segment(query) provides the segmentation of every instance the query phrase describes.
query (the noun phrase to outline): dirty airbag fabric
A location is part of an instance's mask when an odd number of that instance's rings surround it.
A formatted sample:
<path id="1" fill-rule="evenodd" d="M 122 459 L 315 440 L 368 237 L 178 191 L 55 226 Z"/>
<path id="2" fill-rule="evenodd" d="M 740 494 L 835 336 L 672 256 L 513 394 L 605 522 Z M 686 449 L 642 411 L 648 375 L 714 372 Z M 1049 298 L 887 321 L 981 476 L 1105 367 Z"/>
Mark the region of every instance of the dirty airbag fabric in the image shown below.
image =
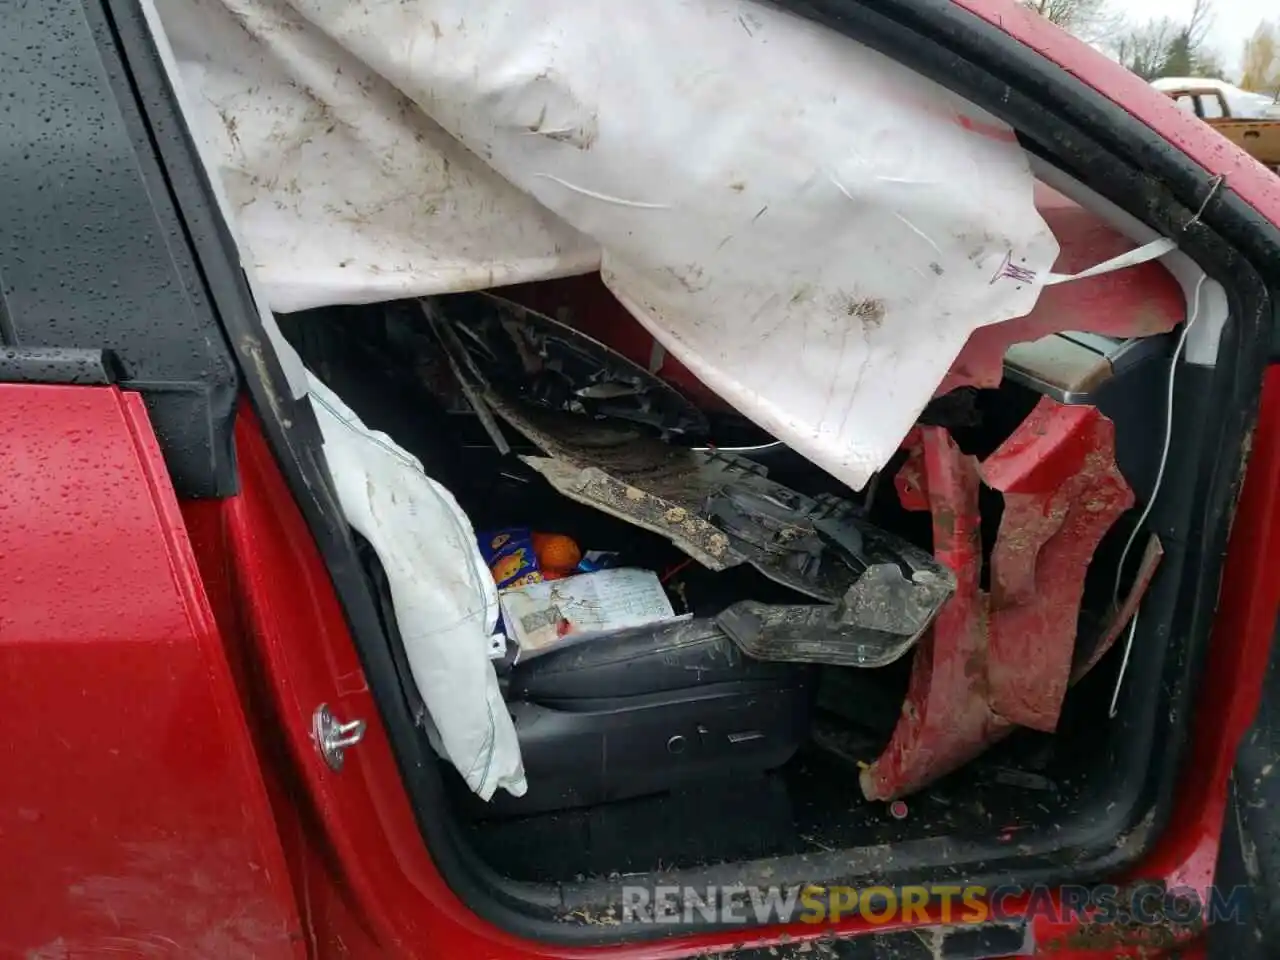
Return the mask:
<path id="1" fill-rule="evenodd" d="M 556 0 L 508 0 L 478 5 L 460 0 L 221 0 L 196 6 L 203 26 L 174 24 L 174 47 L 206 103 L 244 235 L 276 308 L 501 283 L 599 266 L 608 285 L 662 345 L 741 412 L 856 489 L 888 461 L 974 328 L 1029 313 L 1059 249 L 1033 204 L 1032 174 L 1012 131 L 999 120 L 879 54 L 812 22 L 751 0 L 657 0 L 623 6 Z M 237 36 L 226 52 L 214 45 L 209 9 L 221 6 Z M 192 0 L 165 0 L 172 17 Z"/>
<path id="2" fill-rule="evenodd" d="M 379 302 L 405 297 L 462 291 L 589 272 L 599 267 L 599 246 L 502 178 L 435 123 L 404 94 L 280 0 L 154 0 L 178 67 L 189 124 L 230 202 L 242 255 L 275 312 L 288 313 L 319 306 Z"/>
<path id="3" fill-rule="evenodd" d="M 323 437 L 325 455 L 346 520 L 370 542 L 385 570 L 397 623 L 413 678 L 433 723 L 437 750 L 450 760 L 474 792 L 487 801 L 499 787 L 519 797 L 527 791 L 518 741 L 488 654 L 499 611 L 496 586 L 480 555 L 470 521 L 449 492 L 425 474 L 420 463 L 385 434 L 368 429 L 341 399 L 308 371 L 309 390 Z"/>

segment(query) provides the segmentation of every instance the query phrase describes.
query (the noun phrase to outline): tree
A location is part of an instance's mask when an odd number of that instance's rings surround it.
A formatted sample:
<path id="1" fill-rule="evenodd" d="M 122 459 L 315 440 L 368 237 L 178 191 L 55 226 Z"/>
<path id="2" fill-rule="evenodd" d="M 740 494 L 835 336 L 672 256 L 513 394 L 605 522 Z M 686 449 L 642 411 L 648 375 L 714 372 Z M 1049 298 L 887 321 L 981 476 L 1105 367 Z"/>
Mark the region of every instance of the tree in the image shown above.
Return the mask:
<path id="1" fill-rule="evenodd" d="M 1212 50 L 1202 47 L 1197 54 L 1195 60 L 1195 75 L 1201 77 L 1226 80 L 1226 66 L 1220 53 L 1216 50 Z"/>
<path id="2" fill-rule="evenodd" d="M 1146 80 L 1169 76 L 1213 75 L 1222 73 L 1220 58 L 1205 47 L 1205 40 L 1213 24 L 1213 0 L 1195 0 L 1190 18 L 1183 23 L 1167 17 L 1153 19 L 1141 24 L 1124 26 L 1112 33 L 1108 47 L 1121 63 Z"/>
<path id="3" fill-rule="evenodd" d="M 1184 32 L 1189 48 L 1193 51 L 1200 49 L 1203 45 L 1215 19 L 1213 7 L 1214 0 L 1195 0 L 1193 10 Z"/>
<path id="4" fill-rule="evenodd" d="M 1212 0 L 1195 0 L 1191 16 L 1186 24 L 1170 42 L 1162 69 L 1158 76 L 1187 77 L 1204 75 L 1203 64 L 1207 61 L 1211 63 L 1216 57 L 1204 48 L 1205 40 L 1212 26 L 1214 17 Z"/>
<path id="5" fill-rule="evenodd" d="M 1158 76 L 1191 77 L 1196 71 L 1195 56 L 1191 45 L 1189 33 L 1184 29 L 1174 37 L 1165 53 L 1164 62 Z"/>
<path id="6" fill-rule="evenodd" d="M 1101 41 L 1116 25 L 1118 20 L 1109 10 L 1107 0 L 1021 0 L 1025 6 L 1071 33 L 1089 42 Z"/>
<path id="7" fill-rule="evenodd" d="M 1144 24 L 1126 27 L 1112 40 L 1113 53 L 1122 64 L 1142 78 L 1149 81 L 1161 76 L 1169 76 L 1168 67 L 1171 51 L 1175 43 L 1182 35 L 1184 28 L 1168 17 L 1148 21 Z"/>
<path id="8" fill-rule="evenodd" d="M 1263 20 L 1253 34 L 1244 43 L 1242 58 L 1242 75 L 1241 85 L 1244 89 L 1258 92 L 1275 93 L 1280 86 L 1280 37 L 1275 24 Z"/>

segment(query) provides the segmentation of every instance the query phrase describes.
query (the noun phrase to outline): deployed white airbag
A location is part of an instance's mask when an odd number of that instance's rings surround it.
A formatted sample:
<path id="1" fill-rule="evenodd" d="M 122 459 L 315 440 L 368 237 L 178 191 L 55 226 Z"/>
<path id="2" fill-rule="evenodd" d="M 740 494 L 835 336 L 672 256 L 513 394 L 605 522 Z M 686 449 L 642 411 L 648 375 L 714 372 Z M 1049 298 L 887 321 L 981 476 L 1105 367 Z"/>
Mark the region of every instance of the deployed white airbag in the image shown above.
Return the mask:
<path id="1" fill-rule="evenodd" d="M 1059 248 L 1033 205 L 1032 175 L 1011 130 L 991 116 L 879 54 L 812 22 L 748 0 L 657 0 L 623 7 L 558 0 L 509 0 L 478 5 L 464 0 L 166 0 L 160 7 L 188 83 L 196 87 L 244 237 L 275 309 L 453 290 L 590 269 L 598 257 L 607 283 L 662 344 L 740 411 L 852 486 L 859 487 L 892 455 L 973 328 L 1028 313 Z"/>
<path id="2" fill-rule="evenodd" d="M 518 742 L 488 654 L 499 611 L 495 584 L 479 553 L 471 524 L 451 494 L 424 473 L 421 464 L 384 433 L 369 430 L 338 396 L 308 372 L 310 394 L 324 440 L 324 451 L 346 520 L 370 542 L 384 567 L 400 632 L 412 675 L 429 713 L 436 749 L 453 763 L 472 790 L 487 801 L 499 786 L 520 797 L 527 790 Z"/>

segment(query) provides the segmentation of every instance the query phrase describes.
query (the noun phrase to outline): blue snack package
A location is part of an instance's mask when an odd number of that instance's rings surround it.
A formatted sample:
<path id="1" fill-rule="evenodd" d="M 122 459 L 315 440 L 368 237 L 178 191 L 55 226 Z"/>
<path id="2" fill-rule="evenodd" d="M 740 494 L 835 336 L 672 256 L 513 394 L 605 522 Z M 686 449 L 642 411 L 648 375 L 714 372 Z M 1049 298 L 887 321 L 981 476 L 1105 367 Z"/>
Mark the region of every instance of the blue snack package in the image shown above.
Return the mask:
<path id="1" fill-rule="evenodd" d="M 543 577 L 534 551 L 531 527 L 511 527 L 477 534 L 477 539 L 481 554 L 490 570 L 499 591 L 542 581 Z"/>
<path id="2" fill-rule="evenodd" d="M 584 555 L 577 568 L 578 573 L 588 573 L 610 568 L 616 565 L 620 554 L 612 551 L 587 551 Z"/>

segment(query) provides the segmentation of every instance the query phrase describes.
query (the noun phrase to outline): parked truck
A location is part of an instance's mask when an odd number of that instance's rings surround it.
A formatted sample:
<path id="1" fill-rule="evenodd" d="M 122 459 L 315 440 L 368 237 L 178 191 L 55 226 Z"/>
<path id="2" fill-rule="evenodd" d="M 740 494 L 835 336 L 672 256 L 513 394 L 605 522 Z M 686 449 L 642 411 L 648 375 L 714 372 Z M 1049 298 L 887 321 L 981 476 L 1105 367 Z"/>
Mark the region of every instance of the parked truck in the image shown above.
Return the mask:
<path id="1" fill-rule="evenodd" d="M 1186 109 L 1201 119 L 1224 137 L 1242 148 L 1274 172 L 1280 164 L 1280 119 L 1246 118 L 1235 115 L 1227 98 L 1217 86 L 1196 84 L 1164 89 L 1165 93 Z"/>

